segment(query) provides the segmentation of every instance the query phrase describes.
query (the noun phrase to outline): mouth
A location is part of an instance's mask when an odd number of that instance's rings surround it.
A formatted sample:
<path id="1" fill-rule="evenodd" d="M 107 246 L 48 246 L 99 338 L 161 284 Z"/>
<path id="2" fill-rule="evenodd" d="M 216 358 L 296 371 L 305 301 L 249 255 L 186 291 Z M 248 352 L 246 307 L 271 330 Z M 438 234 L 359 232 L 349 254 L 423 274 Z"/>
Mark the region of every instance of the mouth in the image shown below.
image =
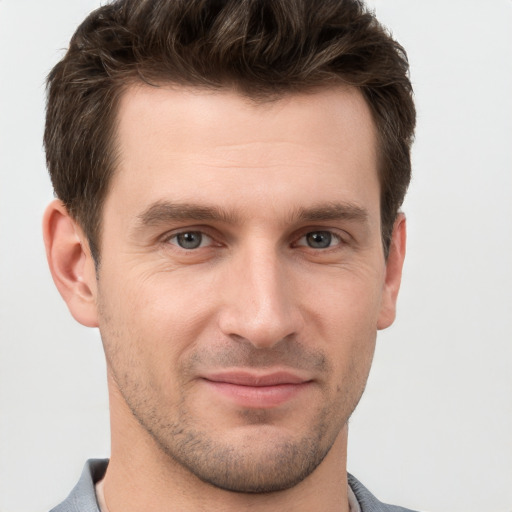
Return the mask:
<path id="1" fill-rule="evenodd" d="M 264 409 L 277 407 L 295 398 L 304 392 L 313 384 L 312 380 L 288 371 L 278 371 L 264 374 L 244 371 L 231 371 L 207 375 L 201 378 L 211 391 L 238 406 L 247 408 Z"/>

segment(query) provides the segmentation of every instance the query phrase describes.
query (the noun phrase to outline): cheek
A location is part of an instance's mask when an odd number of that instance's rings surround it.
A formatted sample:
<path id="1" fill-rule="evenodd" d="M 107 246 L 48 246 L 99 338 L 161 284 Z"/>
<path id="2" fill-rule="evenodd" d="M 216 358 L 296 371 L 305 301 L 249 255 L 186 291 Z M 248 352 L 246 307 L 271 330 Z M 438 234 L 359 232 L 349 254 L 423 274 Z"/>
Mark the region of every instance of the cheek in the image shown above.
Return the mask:
<path id="1" fill-rule="evenodd" d="M 328 355 L 333 368 L 335 391 L 341 399 L 348 390 L 353 390 L 354 397 L 362 391 L 368 375 L 374 353 L 377 331 L 376 327 L 380 309 L 381 293 L 380 276 L 369 272 L 364 275 L 353 273 L 325 282 L 323 288 L 324 292 L 313 294 L 314 300 L 310 301 L 306 319 L 307 339 L 314 340 Z"/>
<path id="2" fill-rule="evenodd" d="M 167 365 L 188 350 L 192 350 L 200 332 L 204 330 L 212 314 L 214 307 L 209 294 L 198 288 L 199 283 L 192 283 L 187 279 L 172 272 L 164 272 L 133 275 L 125 279 L 118 273 L 111 272 L 109 280 L 103 282 L 100 291 L 102 310 L 103 325 L 118 342 L 123 344 L 125 351 L 130 345 L 130 351 L 137 354 L 141 362 L 145 360 L 157 367 Z"/>
<path id="3" fill-rule="evenodd" d="M 316 329 L 322 329 L 327 339 L 338 336 L 344 339 L 366 339 L 377 331 L 377 322 L 380 310 L 384 276 L 376 266 L 363 269 L 336 269 L 336 271 L 324 276 L 315 276 L 302 291 L 302 306 L 308 317 L 308 324 L 314 324 Z"/>
<path id="4" fill-rule="evenodd" d="M 371 364 L 375 347 L 377 333 L 376 328 L 377 306 L 372 303 L 359 303 L 355 305 L 351 301 L 341 305 L 332 312 L 330 323 L 326 323 L 326 327 L 330 331 L 325 336 L 324 348 L 329 354 L 334 370 L 334 374 L 338 376 L 336 380 L 342 388 L 351 387 L 359 388 L 358 382 L 364 386 Z M 368 310 L 373 310 L 371 316 Z"/>

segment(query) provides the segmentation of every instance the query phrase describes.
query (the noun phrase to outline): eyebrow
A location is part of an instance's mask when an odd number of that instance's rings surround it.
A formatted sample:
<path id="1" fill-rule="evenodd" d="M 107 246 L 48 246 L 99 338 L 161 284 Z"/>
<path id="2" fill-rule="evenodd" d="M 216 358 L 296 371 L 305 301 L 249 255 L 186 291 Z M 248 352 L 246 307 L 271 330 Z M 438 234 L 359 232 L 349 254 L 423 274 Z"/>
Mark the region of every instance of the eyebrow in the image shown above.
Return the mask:
<path id="1" fill-rule="evenodd" d="M 299 208 L 291 218 L 297 218 L 302 221 L 314 222 L 317 221 L 342 220 L 364 222 L 366 222 L 368 218 L 368 211 L 364 208 L 352 203 L 345 202 L 341 203 L 334 202 L 306 208 Z"/>
<path id="2" fill-rule="evenodd" d="M 160 201 L 151 205 L 137 217 L 141 226 L 155 226 L 174 221 L 201 221 L 220 222 L 228 224 L 235 224 L 240 222 L 240 217 L 233 212 L 216 206 L 208 206 L 189 203 L 175 203 L 167 201 Z M 347 202 L 332 202 L 310 207 L 301 207 L 293 211 L 289 217 L 289 222 L 312 222 L 336 220 L 342 220 L 364 222 L 369 218 L 367 210 L 355 204 Z"/>
<path id="3" fill-rule="evenodd" d="M 218 221 L 230 224 L 234 224 L 238 220 L 235 214 L 224 209 L 213 206 L 206 206 L 188 203 L 174 203 L 166 201 L 161 201 L 153 204 L 137 217 L 143 226 L 151 226 L 158 225 L 172 221 L 184 221 L 188 220 L 207 221 Z"/>

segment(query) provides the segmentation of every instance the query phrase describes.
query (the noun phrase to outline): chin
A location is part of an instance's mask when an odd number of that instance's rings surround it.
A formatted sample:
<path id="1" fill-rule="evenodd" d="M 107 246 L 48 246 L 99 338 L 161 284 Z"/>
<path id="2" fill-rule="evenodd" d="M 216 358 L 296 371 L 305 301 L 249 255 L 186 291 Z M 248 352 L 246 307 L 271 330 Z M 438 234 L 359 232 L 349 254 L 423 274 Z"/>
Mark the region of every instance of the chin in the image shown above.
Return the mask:
<path id="1" fill-rule="evenodd" d="M 166 430 L 150 433 L 167 456 L 171 465 L 177 464 L 189 474 L 214 487 L 232 492 L 243 493 L 269 493 L 283 491 L 295 486 L 309 476 L 321 463 L 333 445 L 339 432 L 325 428 L 328 423 L 322 422 L 302 433 L 293 435 L 291 429 L 272 425 L 254 424 L 236 428 L 228 434 L 224 435 L 201 429 L 178 429 Z"/>

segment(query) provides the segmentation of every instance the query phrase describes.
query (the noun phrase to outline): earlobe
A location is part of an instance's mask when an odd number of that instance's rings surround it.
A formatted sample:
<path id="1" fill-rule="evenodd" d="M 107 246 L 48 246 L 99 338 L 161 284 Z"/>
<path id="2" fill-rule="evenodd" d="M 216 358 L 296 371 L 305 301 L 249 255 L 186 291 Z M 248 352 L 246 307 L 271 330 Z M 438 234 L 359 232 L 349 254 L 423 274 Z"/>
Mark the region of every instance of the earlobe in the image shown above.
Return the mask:
<path id="1" fill-rule="evenodd" d="M 377 329 L 381 330 L 390 326 L 394 321 L 396 314 L 396 304 L 401 281 L 402 272 L 406 249 L 406 221 L 404 213 L 399 213 L 393 227 L 393 232 L 386 264 L 386 275 L 383 289 L 380 313 L 377 324 Z"/>
<path id="2" fill-rule="evenodd" d="M 46 209 L 43 220 L 43 232 L 48 262 L 53 279 L 60 293 L 74 318 L 80 323 L 86 326 L 93 327 L 98 327 L 96 302 L 97 292 L 95 268 L 86 238 L 80 228 L 70 216 L 62 202 L 55 199 Z"/>

